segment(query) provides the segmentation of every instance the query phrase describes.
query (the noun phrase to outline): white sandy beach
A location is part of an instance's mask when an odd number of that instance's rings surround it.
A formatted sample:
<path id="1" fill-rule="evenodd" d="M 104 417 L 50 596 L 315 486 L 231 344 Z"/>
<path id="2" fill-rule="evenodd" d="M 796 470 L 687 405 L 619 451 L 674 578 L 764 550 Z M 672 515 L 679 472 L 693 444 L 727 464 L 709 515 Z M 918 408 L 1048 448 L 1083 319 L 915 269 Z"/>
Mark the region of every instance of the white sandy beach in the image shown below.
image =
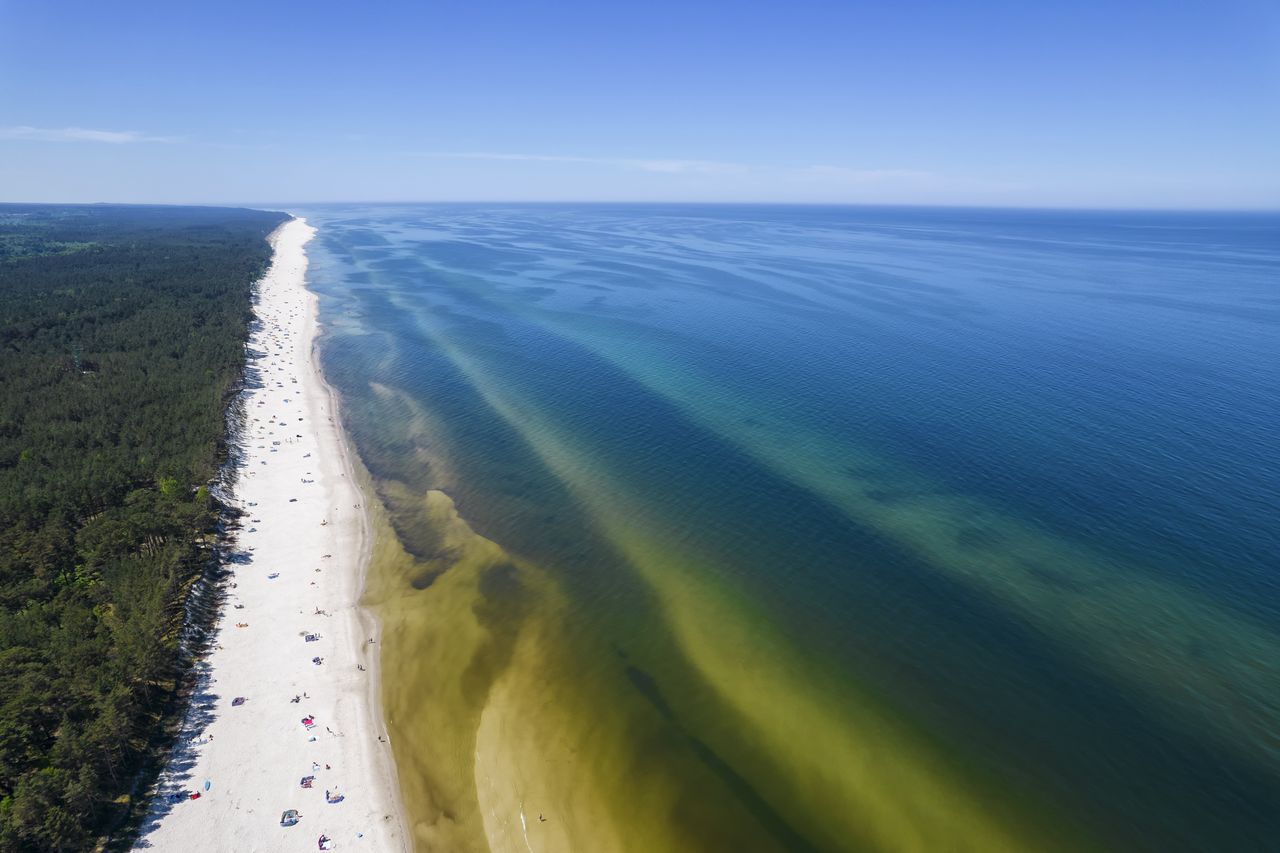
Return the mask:
<path id="1" fill-rule="evenodd" d="M 135 848 L 162 851 L 407 851 L 394 766 L 378 705 L 376 623 L 359 605 L 368 540 L 367 524 L 330 393 L 313 358 L 318 299 L 305 288 L 306 244 L 315 230 L 297 218 L 274 232 L 275 261 L 262 282 L 256 315 L 262 324 L 251 340 L 250 376 L 256 368 L 261 383 L 246 394 L 247 421 L 235 498 L 246 514 L 214 646 L 201 665 L 200 683 Z M 301 814 L 295 826 L 281 826 L 282 813 L 292 808 Z M 320 849 L 321 835 L 331 840 Z"/>

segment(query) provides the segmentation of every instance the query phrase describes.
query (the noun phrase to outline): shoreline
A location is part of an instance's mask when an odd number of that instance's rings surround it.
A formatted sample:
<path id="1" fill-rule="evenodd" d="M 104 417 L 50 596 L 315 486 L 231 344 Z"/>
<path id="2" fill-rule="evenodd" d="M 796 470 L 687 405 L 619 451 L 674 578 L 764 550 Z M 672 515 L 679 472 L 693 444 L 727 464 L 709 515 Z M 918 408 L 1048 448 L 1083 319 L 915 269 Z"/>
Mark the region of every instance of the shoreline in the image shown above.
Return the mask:
<path id="1" fill-rule="evenodd" d="M 296 217 L 271 233 L 272 264 L 257 286 L 242 401 L 245 414 L 231 504 L 244 512 L 241 529 L 225 544 L 230 555 L 221 602 L 207 650 L 194 666 L 194 689 L 177 738 L 154 789 L 132 849 L 315 851 L 322 836 L 330 842 L 320 849 L 409 851 L 410 846 L 398 780 L 382 711 L 379 619 L 361 603 L 374 542 L 367 505 L 341 424 L 337 393 L 322 376 L 319 352 L 319 297 L 306 285 L 306 245 L 316 230 Z M 300 813 L 295 825 L 282 825 L 282 814 L 291 809 Z"/>
<path id="2" fill-rule="evenodd" d="M 382 698 L 383 694 L 381 651 L 383 639 L 381 623 L 372 607 L 364 605 L 363 601 L 376 544 L 376 534 L 365 488 L 361 486 L 363 468 L 355 448 L 342 426 L 340 397 L 338 391 L 325 379 L 321 363 L 321 330 L 319 326 L 319 296 L 307 286 L 305 276 L 302 285 L 307 294 L 310 313 L 309 326 L 312 330 L 309 357 L 312 369 L 326 395 L 330 420 L 337 435 L 337 446 L 345 476 L 359 498 L 360 531 L 356 577 L 357 591 L 354 616 L 362 628 L 361 634 L 374 638 L 377 649 L 367 668 L 366 706 L 377 734 L 381 738 L 374 751 L 380 770 L 386 778 L 385 793 L 395 807 L 391 814 L 398 825 L 401 852 L 408 853 L 412 848 L 408 814 L 402 800 L 401 789 Z"/>

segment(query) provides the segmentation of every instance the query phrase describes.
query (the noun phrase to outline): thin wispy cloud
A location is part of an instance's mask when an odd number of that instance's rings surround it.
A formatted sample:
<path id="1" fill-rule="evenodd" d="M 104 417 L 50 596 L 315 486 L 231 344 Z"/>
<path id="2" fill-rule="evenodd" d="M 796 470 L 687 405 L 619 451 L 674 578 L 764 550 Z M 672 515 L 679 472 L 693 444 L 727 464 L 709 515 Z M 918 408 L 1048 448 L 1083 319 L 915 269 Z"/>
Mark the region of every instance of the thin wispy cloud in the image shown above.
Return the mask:
<path id="1" fill-rule="evenodd" d="M 925 180 L 935 177 L 932 172 L 904 169 L 861 169 L 831 165 L 812 165 L 802 171 L 814 178 L 871 183 L 884 181 Z"/>
<path id="2" fill-rule="evenodd" d="M 920 170 L 883 168 L 871 169 L 823 164 L 791 167 L 754 165 L 732 162 L 671 158 L 596 157 L 569 155 L 487 152 L 416 152 L 409 152 L 412 156 L 443 159 L 580 164 L 609 167 L 626 170 L 673 174 L 750 174 L 810 182 L 820 181 L 833 184 L 921 184 L 938 178 L 934 173 Z"/>
<path id="3" fill-rule="evenodd" d="M 749 168 L 741 164 L 691 159 L 656 159 L 600 157 L 484 152 L 413 152 L 415 156 L 448 159 L 572 163 L 608 166 L 641 171 L 668 173 L 719 173 L 743 171 Z"/>
<path id="4" fill-rule="evenodd" d="M 116 131 L 75 127 L 59 128 L 40 128 L 29 126 L 0 127 L 0 140 L 16 140 L 62 142 L 91 142 L 111 144 L 170 142 L 177 141 L 172 137 L 153 136 L 137 131 Z"/>

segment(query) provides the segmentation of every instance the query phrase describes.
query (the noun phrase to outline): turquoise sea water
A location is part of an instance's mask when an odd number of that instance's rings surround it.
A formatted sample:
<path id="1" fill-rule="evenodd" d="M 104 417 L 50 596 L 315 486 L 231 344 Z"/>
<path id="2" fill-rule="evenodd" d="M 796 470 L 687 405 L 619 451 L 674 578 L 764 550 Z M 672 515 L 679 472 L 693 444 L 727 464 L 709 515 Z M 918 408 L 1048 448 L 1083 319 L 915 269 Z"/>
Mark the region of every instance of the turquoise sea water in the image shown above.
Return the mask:
<path id="1" fill-rule="evenodd" d="M 956 849 L 987 847 L 982 839 L 1086 849 L 1266 849 L 1280 834 L 1280 217 L 1263 215 L 713 206 L 321 206 L 298 212 L 318 227 L 309 282 L 322 296 L 324 370 L 343 395 L 346 423 L 415 569 L 389 585 L 402 617 L 457 593 L 445 580 L 464 560 L 416 498 L 442 491 L 472 531 L 503 548 L 518 595 L 490 576 L 470 606 L 485 631 L 564 645 L 537 678 L 564 688 L 499 688 L 506 664 L 478 654 L 458 672 L 485 675 L 460 703 L 528 702 L 531 719 L 561 701 L 556 747 L 582 750 L 575 776 L 623 779 L 622 790 L 665 789 L 644 819 L 671 822 L 683 849 L 856 849 L 927 849 L 954 830 Z M 436 655 L 457 638 L 422 626 L 384 653 Z M 533 751 L 520 759 L 529 798 L 558 757 Z M 556 635 L 531 627 L 554 599 Z M 387 688 L 412 693 L 415 679 L 454 677 L 437 668 Z M 449 795 L 484 811 L 484 787 Z M 462 713 L 424 698 L 423 716 Z M 402 777 L 418 772 L 398 748 Z"/>

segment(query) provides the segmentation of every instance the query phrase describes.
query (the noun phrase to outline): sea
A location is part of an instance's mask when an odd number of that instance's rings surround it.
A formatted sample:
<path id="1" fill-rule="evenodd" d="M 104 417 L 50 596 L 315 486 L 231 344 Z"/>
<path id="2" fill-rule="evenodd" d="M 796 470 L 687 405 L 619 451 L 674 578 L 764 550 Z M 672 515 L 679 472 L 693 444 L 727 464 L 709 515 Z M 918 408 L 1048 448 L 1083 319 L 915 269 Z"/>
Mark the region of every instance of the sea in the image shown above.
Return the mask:
<path id="1" fill-rule="evenodd" d="M 376 508 L 366 598 L 383 623 L 382 693 L 405 802 L 420 850 L 1275 850 L 1280 843 L 1280 214 L 719 205 L 428 204 L 310 206 L 296 210 L 316 227 L 308 285 L 321 296 L 321 357 Z"/>

